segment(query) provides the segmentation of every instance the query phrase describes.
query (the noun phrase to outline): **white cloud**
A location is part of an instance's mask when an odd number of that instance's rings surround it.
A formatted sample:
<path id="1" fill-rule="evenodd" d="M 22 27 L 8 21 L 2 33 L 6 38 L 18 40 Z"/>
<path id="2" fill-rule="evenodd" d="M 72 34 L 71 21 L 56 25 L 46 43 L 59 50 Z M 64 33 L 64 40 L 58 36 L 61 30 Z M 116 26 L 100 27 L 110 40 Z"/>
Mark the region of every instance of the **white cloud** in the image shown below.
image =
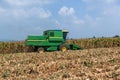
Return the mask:
<path id="1" fill-rule="evenodd" d="M 12 18 L 15 18 L 20 19 L 25 18 L 36 17 L 41 19 L 45 19 L 50 17 L 51 15 L 52 17 L 52 13 L 48 10 L 44 10 L 43 8 L 33 8 L 25 10 L 26 9 L 6 9 L 0 8 L 0 12 L 2 16 L 3 14 L 5 16 L 6 15 Z"/>
<path id="2" fill-rule="evenodd" d="M 11 13 L 12 15 L 13 16 L 16 18 L 20 18 L 28 16 L 27 12 L 25 10 L 21 9 L 15 9 L 14 11 L 13 9 Z"/>
<path id="3" fill-rule="evenodd" d="M 80 19 L 76 16 L 74 15 L 72 18 L 73 21 L 72 22 L 77 25 L 80 25 L 85 23 L 84 20 Z"/>
<path id="4" fill-rule="evenodd" d="M 84 20 L 77 19 L 73 21 L 75 22 L 73 23 L 80 25 L 85 23 Z"/>
<path id="5" fill-rule="evenodd" d="M 81 0 L 87 4 L 86 9 L 88 12 L 90 11 L 100 16 L 104 16 L 104 17 L 109 15 L 110 17 L 110 15 L 113 16 L 120 16 L 120 5 L 118 4 L 120 1 L 118 0 Z M 91 14 L 89 14 L 93 16 L 95 15 Z"/>
<path id="6" fill-rule="evenodd" d="M 41 8 L 38 12 L 38 16 L 41 18 L 48 18 L 52 15 L 50 11 L 49 10 L 45 11 L 45 10 Z"/>
<path id="7" fill-rule="evenodd" d="M 107 15 L 116 16 L 120 16 L 120 6 L 113 6 L 110 8 L 106 8 L 103 12 L 104 15 L 109 16 Z"/>
<path id="8" fill-rule="evenodd" d="M 89 25 L 91 27 L 97 27 L 95 26 L 99 23 L 97 22 L 102 18 L 98 17 L 94 18 L 91 16 L 87 14 L 84 16 L 84 19 L 85 23 Z"/>
<path id="9" fill-rule="evenodd" d="M 49 10 L 45 10 L 42 8 L 32 8 L 31 10 L 27 12 L 30 16 L 31 15 L 38 16 L 38 17 L 43 19 L 44 18 L 48 18 L 52 15 L 50 11 Z"/>
<path id="10" fill-rule="evenodd" d="M 96 2 L 109 3 L 115 3 L 119 1 L 117 0 L 81 0 L 86 3 L 91 3 L 92 1 L 92 3 Z"/>
<path id="11" fill-rule="evenodd" d="M 87 3 L 92 1 L 94 0 L 82 0 L 82 1 Z"/>
<path id="12" fill-rule="evenodd" d="M 53 0 L 4 0 L 9 4 L 19 6 L 29 5 L 38 4 L 42 5 L 51 3 Z"/>
<path id="13" fill-rule="evenodd" d="M 62 18 L 61 22 L 59 22 L 57 21 L 56 23 L 58 24 L 59 23 L 60 26 L 60 23 L 63 23 L 61 25 L 71 26 L 75 25 L 79 26 L 84 24 L 84 22 L 81 18 L 80 20 L 75 13 L 75 12 L 74 8 L 70 7 L 71 8 L 64 6 L 63 7 L 62 6 L 58 12 L 58 14 L 62 17 L 61 20 Z"/>
<path id="14" fill-rule="evenodd" d="M 52 15 L 50 11 L 49 10 L 45 10 L 43 6 L 41 5 L 44 5 L 52 3 L 54 0 L 5 0 L 4 2 L 12 6 L 13 7 L 3 9 L 1 8 L 0 7 L 0 12 L 4 12 L 5 9 L 6 13 L 3 15 L 10 15 L 8 16 L 13 17 L 18 19 L 19 18 L 24 18 L 29 17 L 27 18 L 33 17 L 37 17 L 42 19 L 47 18 L 48 18 Z"/>
<path id="15" fill-rule="evenodd" d="M 4 8 L 0 7 L 0 13 L 2 13 L 6 11 Z"/>
<path id="16" fill-rule="evenodd" d="M 114 3 L 118 1 L 119 0 L 103 0 L 107 2 L 105 3 Z"/>
<path id="17" fill-rule="evenodd" d="M 74 8 L 70 7 L 72 8 L 69 8 L 65 6 L 64 6 L 59 10 L 58 14 L 64 16 L 66 16 L 73 15 L 75 12 Z"/>

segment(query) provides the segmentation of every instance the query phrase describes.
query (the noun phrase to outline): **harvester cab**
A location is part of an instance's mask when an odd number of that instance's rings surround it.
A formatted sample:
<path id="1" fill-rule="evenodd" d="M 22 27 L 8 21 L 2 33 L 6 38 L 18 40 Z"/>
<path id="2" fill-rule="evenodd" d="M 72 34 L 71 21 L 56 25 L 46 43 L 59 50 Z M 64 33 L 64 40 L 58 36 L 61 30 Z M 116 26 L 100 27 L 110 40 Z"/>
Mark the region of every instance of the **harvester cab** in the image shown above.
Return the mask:
<path id="1" fill-rule="evenodd" d="M 58 40 L 65 41 L 67 36 L 68 31 L 66 30 L 47 30 L 42 33 L 44 34 L 42 35 L 47 36 L 48 40 L 50 41 Z M 51 39 L 52 37 L 52 40 Z"/>
<path id="2" fill-rule="evenodd" d="M 27 40 L 26 41 L 26 45 L 30 46 L 34 46 L 36 49 L 37 50 L 40 52 L 47 51 L 52 51 L 59 50 L 64 52 L 65 51 L 69 49 L 76 50 L 80 49 L 80 47 L 74 44 L 68 44 L 66 43 L 66 39 L 68 31 L 66 30 L 47 30 L 43 32 L 43 36 L 28 36 Z"/>
<path id="3" fill-rule="evenodd" d="M 63 37 L 65 41 L 67 36 L 68 31 L 67 30 L 63 30 Z"/>

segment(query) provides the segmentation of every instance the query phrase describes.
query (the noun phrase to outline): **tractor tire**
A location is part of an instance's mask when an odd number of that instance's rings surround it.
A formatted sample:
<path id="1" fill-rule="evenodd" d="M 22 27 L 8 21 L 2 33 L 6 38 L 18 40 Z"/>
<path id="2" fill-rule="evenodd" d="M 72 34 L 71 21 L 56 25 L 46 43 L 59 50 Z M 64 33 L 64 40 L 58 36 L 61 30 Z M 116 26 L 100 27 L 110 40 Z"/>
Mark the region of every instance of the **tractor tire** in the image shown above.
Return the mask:
<path id="1" fill-rule="evenodd" d="M 59 46 L 59 50 L 63 52 L 66 52 L 67 50 L 67 48 L 66 44 L 62 44 Z"/>
<path id="2" fill-rule="evenodd" d="M 46 50 L 42 47 L 38 48 L 38 53 L 42 53 Z"/>

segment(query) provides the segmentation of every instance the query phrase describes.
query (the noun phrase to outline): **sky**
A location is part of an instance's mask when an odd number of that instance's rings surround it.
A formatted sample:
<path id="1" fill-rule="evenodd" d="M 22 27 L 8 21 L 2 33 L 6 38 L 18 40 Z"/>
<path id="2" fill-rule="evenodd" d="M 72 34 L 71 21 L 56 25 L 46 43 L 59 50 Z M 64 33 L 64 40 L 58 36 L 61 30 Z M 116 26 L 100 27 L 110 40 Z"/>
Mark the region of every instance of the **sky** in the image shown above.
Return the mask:
<path id="1" fill-rule="evenodd" d="M 103 37 L 101 36 L 107 37 L 111 37 L 115 35 L 120 35 L 120 0 L 0 0 L 0 40 L 25 40 L 28 35 L 42 35 L 43 31 L 47 30 L 62 29 L 69 30 L 68 38 L 73 38 L 77 39 L 82 38 L 90 38 L 94 36 L 99 37 Z"/>

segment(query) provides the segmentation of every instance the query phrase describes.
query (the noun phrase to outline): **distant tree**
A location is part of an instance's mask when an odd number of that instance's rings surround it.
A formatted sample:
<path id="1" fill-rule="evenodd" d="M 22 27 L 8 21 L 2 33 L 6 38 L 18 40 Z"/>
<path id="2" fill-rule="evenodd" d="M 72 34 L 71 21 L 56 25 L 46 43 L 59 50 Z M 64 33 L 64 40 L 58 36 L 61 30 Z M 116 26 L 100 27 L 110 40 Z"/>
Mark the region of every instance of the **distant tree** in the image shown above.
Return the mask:
<path id="1" fill-rule="evenodd" d="M 105 38 L 103 35 L 102 38 Z"/>
<path id="2" fill-rule="evenodd" d="M 115 35 L 115 36 L 112 37 L 115 38 L 119 37 L 119 35 Z"/>
<path id="3" fill-rule="evenodd" d="M 73 40 L 73 38 L 70 39 Z"/>
<path id="4" fill-rule="evenodd" d="M 94 35 L 93 38 L 96 38 Z"/>

